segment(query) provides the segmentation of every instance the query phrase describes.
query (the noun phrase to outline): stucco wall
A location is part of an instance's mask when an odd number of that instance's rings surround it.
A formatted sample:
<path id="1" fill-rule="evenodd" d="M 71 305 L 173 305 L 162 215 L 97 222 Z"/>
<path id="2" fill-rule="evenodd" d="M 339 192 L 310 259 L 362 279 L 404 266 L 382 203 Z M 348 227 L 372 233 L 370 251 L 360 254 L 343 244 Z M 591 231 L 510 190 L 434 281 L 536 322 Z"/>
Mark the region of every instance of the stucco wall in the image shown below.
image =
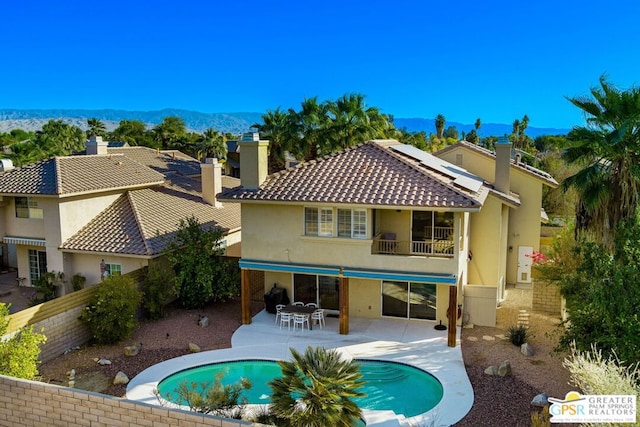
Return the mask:
<path id="1" fill-rule="evenodd" d="M 502 276 L 504 276 L 504 269 L 500 271 L 501 263 L 500 256 L 502 251 L 500 247 L 502 243 L 502 202 L 493 196 L 488 196 L 480 213 L 471 214 L 470 237 L 470 244 L 469 248 L 472 252 L 472 260 L 469 262 L 467 283 L 477 285 L 484 285 L 497 286 Z"/>
<path id="2" fill-rule="evenodd" d="M 246 422 L 222 418 L 174 409 L 169 409 L 105 395 L 36 382 L 0 376 L 0 426 L 15 427 L 38 426 L 128 426 L 137 427 L 172 426 L 193 427 L 200 426 L 233 427 L 252 425 Z"/>
<path id="3" fill-rule="evenodd" d="M 100 283 L 100 264 L 102 259 L 109 264 L 120 264 L 122 269 L 122 274 L 127 274 L 138 270 L 148 265 L 148 260 L 144 258 L 137 258 L 108 255 L 95 255 L 75 253 L 65 253 L 64 255 L 66 262 L 65 276 L 68 282 L 73 274 L 79 273 L 87 278 L 86 284 L 96 283 Z M 71 292 L 70 284 L 65 291 Z"/>

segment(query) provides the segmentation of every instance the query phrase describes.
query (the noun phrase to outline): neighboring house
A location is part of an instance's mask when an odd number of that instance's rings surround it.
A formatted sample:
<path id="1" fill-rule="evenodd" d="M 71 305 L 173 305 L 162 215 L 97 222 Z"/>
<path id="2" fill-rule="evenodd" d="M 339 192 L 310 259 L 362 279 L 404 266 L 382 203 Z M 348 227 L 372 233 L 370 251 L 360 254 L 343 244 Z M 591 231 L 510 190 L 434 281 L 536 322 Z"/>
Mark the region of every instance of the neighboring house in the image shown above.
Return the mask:
<path id="1" fill-rule="evenodd" d="M 204 165 L 179 152 L 166 153 L 142 147 L 110 149 L 106 155 L 106 145 L 98 136 L 87 144 L 87 155 L 56 157 L 0 174 L 0 234 L 5 245 L 16 252 L 18 273 L 26 286 L 46 271 L 63 272 L 68 280 L 75 272 L 84 275 L 89 284 L 100 282 L 102 260 L 108 274 L 123 274 L 139 269 L 161 254 L 177 230 L 179 221 L 193 215 L 204 226 L 216 225 L 226 230 L 225 242 L 228 256 L 240 256 L 240 209 L 235 203 L 224 206 L 216 200 L 216 194 L 224 189 L 239 185 L 239 179 L 222 176 L 220 164 L 209 158 Z"/>
<path id="2" fill-rule="evenodd" d="M 317 303 L 326 310 L 340 316 L 340 334 L 349 332 L 349 316 L 427 321 L 432 324 L 442 323 L 450 327 L 449 343 L 455 345 L 455 328 L 464 290 L 469 282 L 471 246 L 477 254 L 493 253 L 490 266 L 473 262 L 476 276 L 488 278 L 476 283 L 493 289 L 493 301 L 472 300 L 469 304 L 479 306 L 477 319 L 469 319 L 477 324 L 495 324 L 498 278 L 506 268 L 508 211 L 520 207 L 520 198 L 509 191 L 509 185 L 498 187 L 461 168 L 415 148 L 392 141 L 373 141 L 267 176 L 267 141 L 260 141 L 257 134 L 248 134 L 240 141 L 241 151 L 242 186 L 225 191 L 220 196 L 220 200 L 240 202 L 242 206 L 243 240 L 241 262 L 243 323 L 251 323 L 250 301 L 252 270 L 264 273 L 265 292 L 274 284 L 286 288 L 292 300 Z M 507 156 L 498 168 L 509 169 Z M 472 229 L 473 224 L 485 228 L 482 232 Z M 485 242 L 475 240 L 485 235 Z"/>
<path id="3" fill-rule="evenodd" d="M 238 141 L 234 140 L 226 141 L 227 149 L 227 156 L 224 163 L 224 171 L 226 175 L 238 178 L 240 177 L 240 152 L 239 148 Z"/>

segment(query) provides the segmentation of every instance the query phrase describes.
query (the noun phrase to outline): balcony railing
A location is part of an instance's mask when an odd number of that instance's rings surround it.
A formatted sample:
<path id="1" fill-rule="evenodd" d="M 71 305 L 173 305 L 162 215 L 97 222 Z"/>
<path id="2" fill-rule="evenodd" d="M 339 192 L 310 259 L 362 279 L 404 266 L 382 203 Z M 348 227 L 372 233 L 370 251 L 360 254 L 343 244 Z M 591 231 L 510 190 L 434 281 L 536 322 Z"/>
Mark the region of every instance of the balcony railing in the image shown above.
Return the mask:
<path id="1" fill-rule="evenodd" d="M 403 255 L 422 255 L 452 257 L 454 254 L 454 241 L 450 239 L 453 237 L 453 228 L 445 227 L 434 227 L 434 238 L 417 241 L 406 241 L 390 238 L 389 233 L 381 234 L 377 236 L 373 241 L 372 248 L 372 254 Z"/>

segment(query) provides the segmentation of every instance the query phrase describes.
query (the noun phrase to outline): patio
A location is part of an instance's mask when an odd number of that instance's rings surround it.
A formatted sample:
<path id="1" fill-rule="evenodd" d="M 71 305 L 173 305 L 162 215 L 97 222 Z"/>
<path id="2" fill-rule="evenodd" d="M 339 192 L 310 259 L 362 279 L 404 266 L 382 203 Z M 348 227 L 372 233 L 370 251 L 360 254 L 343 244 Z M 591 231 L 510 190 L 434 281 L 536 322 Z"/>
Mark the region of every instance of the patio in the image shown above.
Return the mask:
<path id="1" fill-rule="evenodd" d="M 412 322 L 376 319 L 350 318 L 350 332 L 347 336 L 338 334 L 338 318 L 326 317 L 326 326 L 323 330 L 315 326 L 313 330 L 289 330 L 285 327 L 281 329 L 275 323 L 275 316 L 263 310 L 253 317 L 252 324 L 241 326 L 233 335 L 232 348 L 192 354 L 167 361 L 150 367 L 132 379 L 127 388 L 127 398 L 152 404 L 159 404 L 152 392 L 160 380 L 173 372 L 200 365 L 224 361 L 255 358 L 274 360 L 290 359 L 289 347 L 303 352 L 307 346 L 320 346 L 337 349 L 348 357 L 367 359 L 386 360 L 411 365 L 429 372 L 440 381 L 444 389 L 443 399 L 433 410 L 419 416 L 408 419 L 388 411 L 365 411 L 367 426 L 388 426 L 429 424 L 432 420 L 435 425 L 451 425 L 463 418 L 471 408 L 473 401 L 473 391 L 465 370 L 459 340 L 455 348 L 447 347 L 447 331 L 436 331 L 431 322 Z"/>

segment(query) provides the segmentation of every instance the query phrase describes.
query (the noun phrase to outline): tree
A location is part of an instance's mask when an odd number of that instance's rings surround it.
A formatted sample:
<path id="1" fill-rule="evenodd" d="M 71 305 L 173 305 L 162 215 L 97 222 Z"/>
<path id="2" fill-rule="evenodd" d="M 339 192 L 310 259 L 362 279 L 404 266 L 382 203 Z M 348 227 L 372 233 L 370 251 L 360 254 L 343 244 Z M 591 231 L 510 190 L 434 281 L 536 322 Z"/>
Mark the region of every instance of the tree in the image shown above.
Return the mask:
<path id="1" fill-rule="evenodd" d="M 362 387 L 361 375 L 357 361 L 342 359 L 338 351 L 325 349 L 321 347 L 308 347 L 303 355 L 291 347 L 292 361 L 279 361 L 283 376 L 268 383 L 272 389 L 270 410 L 284 421 L 286 427 L 302 426 L 313 427 L 323 427 L 328 426 L 351 427 L 361 416 L 361 410 L 352 399 L 365 396 L 357 390 Z"/>
<path id="2" fill-rule="evenodd" d="M 214 378 L 213 383 L 205 382 L 200 383 L 194 382 L 188 383 L 186 380 L 180 383 L 175 391 L 179 401 L 184 403 L 190 410 L 201 413 L 225 417 L 237 417 L 242 414 L 242 409 L 246 405 L 247 399 L 242 397 L 242 393 L 252 387 L 251 381 L 242 377 L 237 383 L 225 385 L 222 384 L 223 375 L 220 374 Z"/>
<path id="3" fill-rule="evenodd" d="M 91 118 L 87 120 L 89 128 L 86 132 L 87 138 L 91 138 L 93 136 L 98 136 L 105 137 L 107 133 L 105 125 L 101 121 L 96 118 Z"/>
<path id="4" fill-rule="evenodd" d="M 438 114 L 435 119 L 435 123 L 436 133 L 437 138 L 442 139 L 444 136 L 444 132 L 446 119 L 445 118 L 442 114 Z"/>
<path id="5" fill-rule="evenodd" d="M 160 148 L 162 145 L 156 145 L 154 141 L 151 132 L 147 131 L 146 125 L 142 122 L 137 120 L 121 120 L 118 127 L 108 135 L 109 140 L 125 142 L 134 146 L 138 145 L 156 148 Z"/>
<path id="6" fill-rule="evenodd" d="M 239 295 L 239 278 L 237 267 L 223 256 L 224 251 L 222 245 L 224 236 L 223 231 L 218 227 L 213 226 L 202 227 L 194 216 L 180 221 L 178 230 L 174 239 L 167 247 L 166 255 L 171 263 L 175 273 L 175 292 L 182 305 L 186 308 L 201 308 L 211 301 L 231 298 Z"/>
<path id="7" fill-rule="evenodd" d="M 262 123 L 256 123 L 252 125 L 269 141 L 269 173 L 273 173 L 285 168 L 286 154 L 291 148 L 292 133 L 294 128 L 294 125 L 291 120 L 294 116 L 277 108 L 276 110 L 270 110 L 262 115 Z"/>
<path id="8" fill-rule="evenodd" d="M 625 90 L 619 90 L 607 82 L 603 75 L 600 79 L 600 87 L 591 88 L 591 97 L 583 96 L 567 99 L 574 105 L 582 110 L 586 117 L 586 125 L 575 127 L 569 134 L 570 145 L 566 148 L 564 157 L 570 165 L 579 165 L 581 170 L 564 180 L 563 189 L 574 188 L 578 191 L 578 205 L 576 209 L 576 227 L 579 232 L 590 232 L 607 247 L 612 248 L 615 235 L 615 225 L 622 221 L 634 218 L 638 211 L 640 185 L 640 90 L 635 87 Z"/>
<path id="9" fill-rule="evenodd" d="M 319 104 L 316 96 L 304 100 L 301 104 L 301 110 L 297 112 L 291 109 L 289 111 L 293 125 L 292 140 L 292 152 L 297 159 L 308 161 L 317 158 L 320 151 L 321 136 L 322 130 L 326 125 L 327 118 L 326 109 L 326 104 Z"/>
<path id="10" fill-rule="evenodd" d="M 454 126 L 450 126 L 444 131 L 443 136 L 448 139 L 452 139 L 457 141 L 459 137 L 458 129 Z"/>
<path id="11" fill-rule="evenodd" d="M 475 129 L 473 129 L 464 137 L 465 141 L 467 141 L 477 145 L 479 141 L 479 137 Z"/>
<path id="12" fill-rule="evenodd" d="M 198 158 L 202 158 L 213 157 L 223 161 L 227 156 L 227 148 L 225 135 L 220 132 L 212 128 L 208 128 L 198 138 L 196 143 Z"/>
<path id="13" fill-rule="evenodd" d="M 101 344 L 111 344 L 116 343 L 130 336 L 137 324 L 135 315 L 141 300 L 141 295 L 133 279 L 128 276 L 115 275 L 107 278 L 98 285 L 95 293 L 81 314 L 80 319 L 88 324 L 94 342 Z"/>
<path id="14" fill-rule="evenodd" d="M 188 137 L 185 124 L 182 118 L 175 116 L 168 116 L 163 119 L 163 121 L 152 129 L 153 138 L 155 143 L 162 149 L 182 149 L 188 140 Z"/>
<path id="15" fill-rule="evenodd" d="M 34 141 L 43 151 L 47 153 L 47 157 L 58 155 L 67 155 L 71 154 L 75 151 L 82 151 L 85 147 L 86 135 L 79 127 L 66 124 L 61 120 L 51 120 L 42 126 L 42 130 L 36 132 Z"/>
<path id="16" fill-rule="evenodd" d="M 9 337 L 0 340 L 0 374 L 3 375 L 33 380 L 37 375 L 40 351 L 40 345 L 46 342 L 45 335 L 33 331 L 33 326 L 28 326 L 20 329 Z M 7 333 L 9 321 L 9 305 L 0 302 L 0 337 L 4 337 Z"/>
<path id="17" fill-rule="evenodd" d="M 474 124 L 474 128 L 476 132 L 477 133 L 481 127 L 481 119 L 479 118 L 477 118 Z"/>

